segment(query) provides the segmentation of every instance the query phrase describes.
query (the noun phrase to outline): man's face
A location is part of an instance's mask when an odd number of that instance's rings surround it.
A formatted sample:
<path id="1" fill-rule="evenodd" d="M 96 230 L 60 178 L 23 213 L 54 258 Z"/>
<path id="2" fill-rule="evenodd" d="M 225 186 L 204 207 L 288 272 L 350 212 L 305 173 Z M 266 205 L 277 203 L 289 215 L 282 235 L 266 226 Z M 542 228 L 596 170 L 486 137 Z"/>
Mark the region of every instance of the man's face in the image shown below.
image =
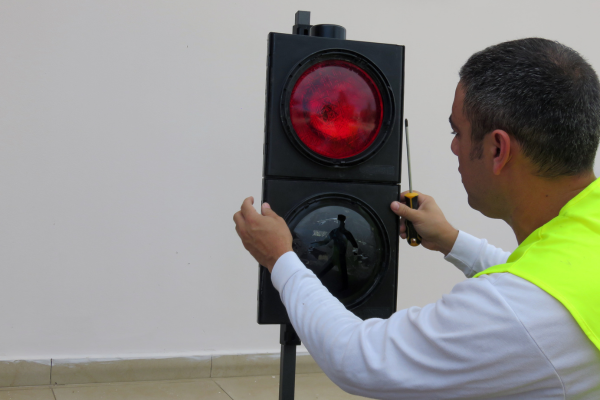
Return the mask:
<path id="1" fill-rule="evenodd" d="M 458 157 L 459 165 L 458 169 L 462 179 L 463 184 L 468 195 L 468 201 L 470 206 L 475 209 L 490 217 L 496 217 L 490 208 L 494 202 L 490 184 L 493 177 L 490 174 L 490 169 L 486 167 L 486 159 L 485 154 L 480 158 L 473 159 L 472 155 L 471 124 L 463 112 L 463 105 L 465 93 L 460 82 L 459 83 L 456 90 L 450 118 L 450 123 L 454 133 L 454 137 L 451 144 L 451 150 Z"/>

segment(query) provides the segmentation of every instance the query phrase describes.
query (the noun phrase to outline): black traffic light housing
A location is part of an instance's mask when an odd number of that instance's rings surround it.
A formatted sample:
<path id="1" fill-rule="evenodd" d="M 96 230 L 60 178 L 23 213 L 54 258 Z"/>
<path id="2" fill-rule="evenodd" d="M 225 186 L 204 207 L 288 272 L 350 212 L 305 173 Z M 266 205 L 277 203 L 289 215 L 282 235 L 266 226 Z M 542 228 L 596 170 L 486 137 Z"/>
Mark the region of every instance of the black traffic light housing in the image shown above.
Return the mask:
<path id="1" fill-rule="evenodd" d="M 374 317 L 387 318 L 396 310 L 399 223 L 397 217 L 390 209 L 390 202 L 398 200 L 401 168 L 404 72 L 404 46 L 345 40 L 346 29 L 337 25 L 310 25 L 308 13 L 298 12 L 293 30 L 294 34 L 269 33 L 268 44 L 263 183 L 263 201 L 286 220 L 294 238 L 293 248 L 305 265 L 316 273 L 327 288 L 350 310 L 363 319 Z M 258 306 L 258 323 L 263 324 L 289 324 L 288 315 L 265 267 L 260 267 Z"/>
<path id="2" fill-rule="evenodd" d="M 311 265 L 319 266 L 319 253 L 323 251 L 316 246 L 310 249 L 312 241 L 310 232 L 302 238 L 303 230 L 297 229 L 297 222 L 310 219 L 310 212 L 314 212 L 319 206 L 332 208 L 335 203 L 342 209 L 349 209 L 344 214 L 352 214 L 371 223 L 374 233 L 371 237 L 364 237 L 365 233 L 349 228 L 358 242 L 375 242 L 356 256 L 368 257 L 365 261 L 352 255 L 347 264 L 353 264 L 358 270 L 362 266 L 373 268 L 373 273 L 369 273 L 366 278 L 359 281 L 354 292 L 347 296 L 336 280 L 339 274 L 330 272 L 324 275 L 322 279 L 329 278 L 325 283 L 329 290 L 360 318 L 365 319 L 374 317 L 387 318 L 396 310 L 397 251 L 398 231 L 397 218 L 385 218 L 390 211 L 390 203 L 398 198 L 398 186 L 371 184 L 359 185 L 343 182 L 314 181 L 283 179 L 264 179 L 263 195 L 273 209 L 286 219 L 292 231 L 294 251 Z M 288 317 L 277 290 L 272 286 L 270 274 L 267 269 L 261 266 L 259 302 L 259 323 L 268 324 L 276 324 L 289 323 Z M 327 233 L 339 226 L 335 221 L 324 221 L 318 218 L 314 221 L 309 221 L 309 230 Z M 376 265 L 369 263 L 369 258 L 374 258 Z M 340 215 L 337 211 L 332 214 L 332 219 Z M 348 251 L 352 246 L 348 242 Z M 321 239 L 324 235 L 313 238 Z"/>
<path id="3" fill-rule="evenodd" d="M 337 181 L 374 182 L 396 184 L 400 182 L 400 157 L 402 141 L 402 128 L 404 52 L 404 46 L 362 42 L 309 36 L 269 33 L 267 76 L 264 177 L 286 177 L 318 179 Z M 363 152 L 355 156 L 342 159 L 330 159 L 309 150 L 298 138 L 291 124 L 289 106 L 291 92 L 294 84 L 303 71 L 315 64 L 326 59 L 337 59 L 347 61 L 357 65 L 367 72 L 375 81 L 381 94 L 384 111 L 381 130 L 374 143 Z"/>

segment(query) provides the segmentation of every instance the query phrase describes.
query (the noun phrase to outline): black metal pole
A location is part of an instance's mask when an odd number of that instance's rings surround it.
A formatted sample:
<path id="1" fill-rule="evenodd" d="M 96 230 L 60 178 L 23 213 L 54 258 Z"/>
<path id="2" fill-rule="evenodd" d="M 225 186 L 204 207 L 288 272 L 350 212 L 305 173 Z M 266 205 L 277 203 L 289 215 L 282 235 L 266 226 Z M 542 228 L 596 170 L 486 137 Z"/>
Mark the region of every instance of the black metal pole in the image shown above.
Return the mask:
<path id="1" fill-rule="evenodd" d="M 291 324 L 280 324 L 280 338 L 281 350 L 280 365 L 279 400 L 294 400 L 295 388 L 296 352 L 296 347 L 301 344 L 300 340 Z M 295 23 L 292 34 L 309 36 L 311 27 L 310 22 L 310 12 L 304 11 L 298 11 L 295 15 Z"/>
<path id="2" fill-rule="evenodd" d="M 293 400 L 295 391 L 296 350 L 296 346 L 300 345 L 300 340 L 291 324 L 281 324 L 280 329 L 281 357 L 280 362 L 280 375 L 279 400 Z"/>

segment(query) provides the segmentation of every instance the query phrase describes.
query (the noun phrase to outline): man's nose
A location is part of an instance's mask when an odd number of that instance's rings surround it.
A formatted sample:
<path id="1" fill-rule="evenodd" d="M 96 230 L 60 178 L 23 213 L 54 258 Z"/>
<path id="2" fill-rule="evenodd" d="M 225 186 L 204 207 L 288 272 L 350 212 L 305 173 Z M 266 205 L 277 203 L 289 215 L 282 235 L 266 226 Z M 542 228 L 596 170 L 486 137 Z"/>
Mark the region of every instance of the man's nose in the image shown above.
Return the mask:
<path id="1" fill-rule="evenodd" d="M 458 156 L 458 140 L 456 136 L 454 136 L 451 143 L 451 151 L 452 151 L 454 155 Z"/>

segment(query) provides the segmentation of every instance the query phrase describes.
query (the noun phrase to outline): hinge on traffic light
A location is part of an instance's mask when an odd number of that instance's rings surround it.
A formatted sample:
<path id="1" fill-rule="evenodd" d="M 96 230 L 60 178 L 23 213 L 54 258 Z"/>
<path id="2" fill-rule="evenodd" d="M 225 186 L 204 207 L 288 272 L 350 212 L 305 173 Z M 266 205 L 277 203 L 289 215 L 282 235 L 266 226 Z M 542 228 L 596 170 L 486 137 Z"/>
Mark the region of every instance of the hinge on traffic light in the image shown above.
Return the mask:
<path id="1" fill-rule="evenodd" d="M 295 15 L 295 24 L 293 27 L 293 34 L 309 36 L 311 27 L 310 22 L 310 11 L 297 11 Z"/>

